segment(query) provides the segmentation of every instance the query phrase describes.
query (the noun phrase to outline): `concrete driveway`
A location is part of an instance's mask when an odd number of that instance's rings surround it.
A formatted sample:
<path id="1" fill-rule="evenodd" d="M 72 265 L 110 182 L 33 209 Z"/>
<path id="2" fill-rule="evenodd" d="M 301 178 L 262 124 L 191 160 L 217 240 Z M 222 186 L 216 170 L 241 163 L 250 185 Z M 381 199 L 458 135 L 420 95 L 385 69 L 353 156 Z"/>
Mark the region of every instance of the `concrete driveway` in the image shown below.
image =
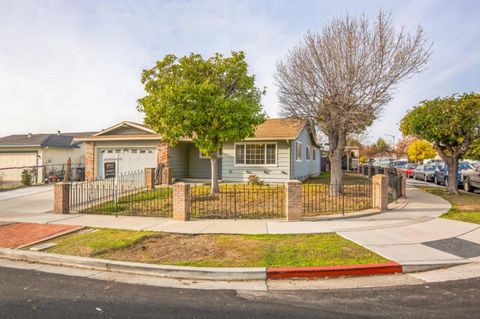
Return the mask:
<path id="1" fill-rule="evenodd" d="M 27 187 L 9 191 L 0 192 L 0 218 L 3 219 L 8 218 L 29 217 L 53 211 L 53 185 L 46 185 L 44 186 Z"/>

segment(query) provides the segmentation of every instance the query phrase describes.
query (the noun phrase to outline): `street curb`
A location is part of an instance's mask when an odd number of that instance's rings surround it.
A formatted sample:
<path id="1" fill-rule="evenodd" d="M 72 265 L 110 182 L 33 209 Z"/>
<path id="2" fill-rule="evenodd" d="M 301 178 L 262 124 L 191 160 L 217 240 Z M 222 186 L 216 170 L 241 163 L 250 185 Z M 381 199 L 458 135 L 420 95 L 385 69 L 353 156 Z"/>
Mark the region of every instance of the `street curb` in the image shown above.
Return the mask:
<path id="1" fill-rule="evenodd" d="M 147 264 L 131 262 L 126 262 L 84 257 L 71 256 L 56 254 L 5 248 L 0 248 L 0 258 L 35 263 L 99 270 L 102 271 L 112 271 L 131 274 L 142 275 L 147 275 L 166 278 L 212 280 L 242 281 L 247 280 L 266 280 L 266 268 L 231 268 L 209 267 L 196 267 L 178 266 Z"/>
<path id="2" fill-rule="evenodd" d="M 378 275 L 383 274 L 391 274 L 402 273 L 403 269 L 401 265 L 395 262 L 386 262 L 388 263 L 375 264 L 353 265 L 337 266 L 315 267 L 293 267 L 271 268 L 267 268 L 267 279 L 279 279 L 302 278 L 315 278 L 330 277 L 353 276 Z"/>

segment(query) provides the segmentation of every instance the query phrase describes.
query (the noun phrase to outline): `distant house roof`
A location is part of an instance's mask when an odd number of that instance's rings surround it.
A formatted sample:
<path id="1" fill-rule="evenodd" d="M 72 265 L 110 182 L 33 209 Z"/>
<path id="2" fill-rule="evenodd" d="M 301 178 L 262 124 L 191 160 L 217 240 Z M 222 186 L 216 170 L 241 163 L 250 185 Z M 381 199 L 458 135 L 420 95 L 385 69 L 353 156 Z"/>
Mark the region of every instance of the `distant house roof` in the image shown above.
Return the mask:
<path id="1" fill-rule="evenodd" d="M 92 132 L 75 132 L 71 133 L 42 134 L 21 134 L 6 136 L 0 138 L 0 148 L 13 147 L 60 147 L 69 148 L 78 147 L 78 142 L 74 142 L 74 138 L 79 138 L 93 134 Z"/>
<path id="2" fill-rule="evenodd" d="M 248 141 L 261 140 L 295 140 L 306 126 L 315 144 L 317 143 L 313 131 L 304 120 L 291 118 L 272 118 L 257 126 L 253 137 L 244 139 Z M 154 133 L 152 129 L 145 125 L 128 121 L 124 121 L 108 128 L 92 134 L 90 136 L 76 137 L 74 141 L 88 141 L 111 140 L 157 140 L 161 139 L 160 135 Z M 115 130 L 122 127 L 130 127 L 138 129 L 139 134 L 114 134 Z M 186 138 L 180 140 L 189 141 L 192 139 Z"/>

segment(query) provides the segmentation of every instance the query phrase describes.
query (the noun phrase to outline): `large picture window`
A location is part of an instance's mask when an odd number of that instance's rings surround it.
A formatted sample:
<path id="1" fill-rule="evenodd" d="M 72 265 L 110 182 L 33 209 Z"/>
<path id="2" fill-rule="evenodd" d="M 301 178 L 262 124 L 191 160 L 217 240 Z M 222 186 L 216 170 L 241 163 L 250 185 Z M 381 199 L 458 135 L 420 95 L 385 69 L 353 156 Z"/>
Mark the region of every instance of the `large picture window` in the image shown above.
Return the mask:
<path id="1" fill-rule="evenodd" d="M 276 149 L 277 145 L 273 143 L 247 143 L 243 144 L 235 144 L 235 165 L 276 165 L 277 160 L 276 157 L 277 152 Z"/>

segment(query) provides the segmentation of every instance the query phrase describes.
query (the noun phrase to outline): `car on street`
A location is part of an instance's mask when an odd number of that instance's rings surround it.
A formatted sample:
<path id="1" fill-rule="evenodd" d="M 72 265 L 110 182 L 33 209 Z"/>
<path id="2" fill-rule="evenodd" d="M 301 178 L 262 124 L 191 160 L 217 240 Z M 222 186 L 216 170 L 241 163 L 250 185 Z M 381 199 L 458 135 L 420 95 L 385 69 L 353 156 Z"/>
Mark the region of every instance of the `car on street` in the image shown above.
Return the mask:
<path id="1" fill-rule="evenodd" d="M 429 182 L 434 180 L 435 168 L 435 166 L 431 165 L 421 165 L 416 167 L 413 171 L 413 178 L 416 180 L 422 180 L 426 182 Z"/>
<path id="2" fill-rule="evenodd" d="M 470 192 L 474 192 L 476 188 L 480 189 L 480 165 L 477 165 L 475 169 L 464 172 L 463 177 L 463 186 L 465 191 Z"/>
<path id="3" fill-rule="evenodd" d="M 446 164 L 436 168 L 434 175 L 434 180 L 435 184 L 439 185 L 442 184 L 446 186 L 448 186 L 448 168 Z M 467 162 L 461 162 L 458 164 L 457 171 L 457 185 L 462 187 L 463 183 L 463 179 L 462 177 L 464 173 L 465 172 L 472 169 L 472 166 Z"/>
<path id="4" fill-rule="evenodd" d="M 405 173 L 408 179 L 409 178 L 413 178 L 413 173 L 414 169 L 419 165 L 416 164 L 407 164 L 405 168 L 404 169 Z"/>

